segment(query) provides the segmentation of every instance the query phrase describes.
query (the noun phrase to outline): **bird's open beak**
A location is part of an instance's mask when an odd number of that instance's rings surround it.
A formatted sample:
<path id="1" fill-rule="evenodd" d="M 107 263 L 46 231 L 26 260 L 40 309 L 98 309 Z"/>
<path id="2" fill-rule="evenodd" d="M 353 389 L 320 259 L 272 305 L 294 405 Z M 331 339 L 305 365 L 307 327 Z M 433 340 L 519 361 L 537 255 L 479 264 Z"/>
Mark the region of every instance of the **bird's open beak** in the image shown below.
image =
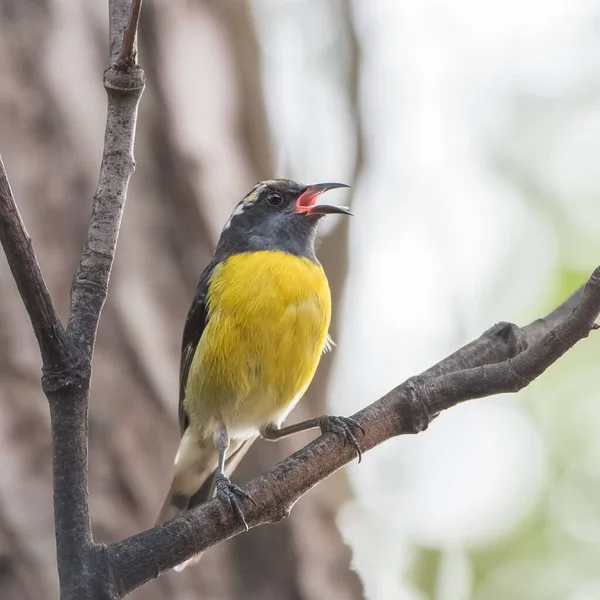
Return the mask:
<path id="1" fill-rule="evenodd" d="M 295 212 L 313 216 L 323 216 L 329 214 L 338 214 L 353 215 L 348 208 L 344 206 L 324 205 L 317 205 L 316 202 L 319 196 L 326 191 L 333 189 L 350 187 L 348 185 L 340 183 L 328 183 L 324 183 L 309 185 L 301 195 L 297 198 Z"/>

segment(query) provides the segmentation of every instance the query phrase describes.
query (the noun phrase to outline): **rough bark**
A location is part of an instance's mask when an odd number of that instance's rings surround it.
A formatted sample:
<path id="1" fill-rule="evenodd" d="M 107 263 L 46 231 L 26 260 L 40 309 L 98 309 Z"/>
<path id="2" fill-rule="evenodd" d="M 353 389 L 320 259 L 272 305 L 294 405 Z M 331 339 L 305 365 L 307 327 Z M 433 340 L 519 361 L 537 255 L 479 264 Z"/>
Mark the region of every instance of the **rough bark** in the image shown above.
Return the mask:
<path id="1" fill-rule="evenodd" d="M 508 323 L 495 325 L 475 340 L 417 377 L 408 380 L 353 416 L 366 430 L 359 440 L 363 453 L 397 435 L 421 433 L 438 413 L 465 401 L 501 393 L 514 393 L 528 385 L 574 345 L 599 327 L 594 323 L 600 313 L 600 267 L 598 267 L 583 288 L 545 319 L 540 319 L 524 328 Z M 198 552 L 240 533 L 244 529 L 234 516 L 217 500 L 213 500 L 162 526 L 142 533 L 111 546 L 114 568 L 122 575 L 117 588 L 124 592 L 158 575 L 161 570 L 171 568 Z M 279 463 L 276 467 L 247 483 L 243 488 L 254 498 L 256 505 L 245 501 L 243 509 L 249 527 L 278 522 L 287 516 L 298 499 L 315 485 L 355 458 L 355 450 L 336 435 L 327 433 Z M 573 310 L 573 298 L 581 298 Z M 148 557 L 149 547 L 158 550 Z"/>

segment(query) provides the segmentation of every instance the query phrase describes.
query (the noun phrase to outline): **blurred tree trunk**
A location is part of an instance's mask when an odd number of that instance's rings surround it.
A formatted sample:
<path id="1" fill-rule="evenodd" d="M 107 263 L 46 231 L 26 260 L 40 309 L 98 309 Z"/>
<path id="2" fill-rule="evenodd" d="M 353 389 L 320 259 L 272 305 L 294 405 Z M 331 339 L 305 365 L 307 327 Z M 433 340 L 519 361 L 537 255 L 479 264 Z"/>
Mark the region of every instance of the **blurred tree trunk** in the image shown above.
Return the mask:
<path id="1" fill-rule="evenodd" d="M 273 176 L 271 148 L 260 85 L 260 58 L 247 1 L 158 0 L 144 4 L 139 54 L 149 80 L 141 106 L 136 147 L 137 170 L 130 189 L 108 301 L 100 327 L 95 361 L 90 420 L 90 488 L 95 535 L 99 541 L 121 538 L 150 526 L 167 486 L 178 437 L 176 414 L 180 330 L 197 280 L 232 205 L 257 180 Z M 86 228 L 101 155 L 105 109 L 102 72 L 107 63 L 105 3 L 69 3 L 58 0 L 0 0 L 0 145 L 21 211 L 36 248 L 48 284 L 64 318 L 71 279 Z M 52 512 L 49 416 L 39 384 L 40 361 L 33 335 L 5 261 L 0 261 L 0 597 L 17 600 L 57 597 Z M 334 521 L 339 494 L 330 486 L 345 487 L 342 478 L 305 498 L 289 520 L 275 527 L 262 527 L 208 552 L 199 566 L 160 578 L 131 595 L 139 599 L 178 598 L 287 600 L 349 600 L 362 597 L 362 590 Z M 299 440 L 279 444 L 257 444 L 240 469 L 240 479 L 259 472 L 300 445 Z M 323 412 L 323 402 L 314 400 L 303 412 Z M 334 500 L 324 501 L 325 488 Z M 344 277 L 335 279 L 339 292 Z"/>

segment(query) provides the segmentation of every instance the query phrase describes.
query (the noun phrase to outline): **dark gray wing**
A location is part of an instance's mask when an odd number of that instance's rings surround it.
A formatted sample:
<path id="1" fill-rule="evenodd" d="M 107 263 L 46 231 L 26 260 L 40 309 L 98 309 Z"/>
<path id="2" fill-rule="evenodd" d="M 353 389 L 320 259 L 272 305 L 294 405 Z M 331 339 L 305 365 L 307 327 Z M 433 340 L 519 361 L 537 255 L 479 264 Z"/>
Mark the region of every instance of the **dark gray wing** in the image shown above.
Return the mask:
<path id="1" fill-rule="evenodd" d="M 196 348 L 204 331 L 208 318 L 207 295 L 211 276 L 217 263 L 213 260 L 205 269 L 200 278 L 193 301 L 187 316 L 183 332 L 180 371 L 179 417 L 181 436 L 184 433 L 189 423 L 189 419 L 184 406 L 185 391 L 190 368 Z"/>

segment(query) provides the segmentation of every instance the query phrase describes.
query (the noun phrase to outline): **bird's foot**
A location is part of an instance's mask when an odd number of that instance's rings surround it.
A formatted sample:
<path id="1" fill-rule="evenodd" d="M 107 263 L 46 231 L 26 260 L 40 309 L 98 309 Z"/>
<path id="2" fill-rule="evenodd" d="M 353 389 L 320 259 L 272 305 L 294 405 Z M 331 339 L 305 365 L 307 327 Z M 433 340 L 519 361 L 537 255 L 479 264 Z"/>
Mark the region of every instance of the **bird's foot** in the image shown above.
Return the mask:
<path id="1" fill-rule="evenodd" d="M 239 503 L 239 499 L 248 499 L 256 505 L 256 501 L 250 495 L 237 485 L 231 482 L 229 478 L 219 472 L 216 477 L 216 494 L 219 499 L 229 505 L 231 509 L 242 523 L 246 531 L 249 529 L 242 510 Z"/>
<path id="2" fill-rule="evenodd" d="M 320 428 L 322 433 L 331 432 L 341 436 L 345 446 L 348 442 L 353 446 L 358 456 L 358 462 L 360 463 L 362 459 L 362 452 L 360 446 L 356 437 L 359 431 L 364 434 L 365 430 L 356 420 L 349 417 L 345 417 L 328 415 L 323 415 L 317 419 L 317 423 Z"/>

